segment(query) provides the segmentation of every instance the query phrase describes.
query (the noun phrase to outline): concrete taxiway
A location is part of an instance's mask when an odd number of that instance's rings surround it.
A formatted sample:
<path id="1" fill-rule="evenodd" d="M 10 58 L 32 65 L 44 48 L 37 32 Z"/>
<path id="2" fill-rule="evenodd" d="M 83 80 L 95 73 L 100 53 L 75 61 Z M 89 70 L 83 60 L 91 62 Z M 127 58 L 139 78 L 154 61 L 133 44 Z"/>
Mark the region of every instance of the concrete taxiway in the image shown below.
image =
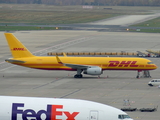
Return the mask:
<path id="1" fill-rule="evenodd" d="M 83 99 L 90 100 L 110 105 L 118 108 L 127 107 L 131 107 L 142 108 L 160 106 L 160 90 L 156 87 L 151 87 L 147 85 L 150 80 L 156 78 L 160 78 L 159 74 L 160 70 L 159 67 L 157 70 L 151 71 L 152 78 L 144 78 L 136 79 L 137 71 L 104 71 L 100 78 L 94 76 L 84 75 L 84 78 L 78 79 L 73 78 L 75 72 L 65 71 L 46 71 L 38 70 L 16 66 L 9 64 L 4 62 L 5 58 L 9 58 L 12 57 L 5 39 L 3 32 L 0 32 L 0 42 L 1 40 L 0 49 L 0 95 L 23 96 L 47 97 L 70 98 Z M 108 32 L 86 31 L 54 30 L 56 31 L 27 31 L 15 32 L 14 35 L 33 53 L 37 55 L 47 55 L 47 52 L 111 52 L 117 52 L 124 51 L 128 52 L 145 51 L 146 49 L 159 50 L 160 46 L 159 40 L 160 34 L 148 33 L 141 33 L 119 32 Z M 159 109 L 155 112 L 127 112 L 131 117 L 136 120 L 157 120 L 160 118 Z M 154 62 L 158 66 L 160 66 L 159 58 L 147 58 Z M 129 99 L 131 106 L 123 106 L 125 99 Z"/>

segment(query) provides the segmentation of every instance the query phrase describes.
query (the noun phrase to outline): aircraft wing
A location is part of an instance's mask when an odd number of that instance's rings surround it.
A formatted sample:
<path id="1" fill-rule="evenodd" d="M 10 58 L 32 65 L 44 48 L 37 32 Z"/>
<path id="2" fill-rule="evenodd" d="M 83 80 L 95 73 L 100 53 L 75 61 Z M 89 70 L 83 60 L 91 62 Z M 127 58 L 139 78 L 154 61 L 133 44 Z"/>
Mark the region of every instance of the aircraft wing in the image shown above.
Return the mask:
<path id="1" fill-rule="evenodd" d="M 136 51 L 138 52 L 138 54 L 144 55 L 146 54 L 140 51 Z"/>
<path id="2" fill-rule="evenodd" d="M 136 55 L 141 56 L 143 56 L 144 57 L 148 55 L 140 51 L 136 51 L 139 53 Z"/>
<path id="3" fill-rule="evenodd" d="M 160 52 L 151 50 L 146 50 L 147 52 L 152 53 L 156 55 L 158 55 Z"/>
<path id="4" fill-rule="evenodd" d="M 56 56 L 56 58 L 59 64 L 63 64 L 65 66 L 75 69 L 88 69 L 86 68 L 90 67 L 92 66 L 86 65 L 76 64 L 72 64 L 64 63 L 60 60 L 58 56 Z"/>
<path id="5" fill-rule="evenodd" d="M 86 69 L 91 66 L 77 64 L 71 64 L 63 63 L 63 65 L 74 69 Z"/>

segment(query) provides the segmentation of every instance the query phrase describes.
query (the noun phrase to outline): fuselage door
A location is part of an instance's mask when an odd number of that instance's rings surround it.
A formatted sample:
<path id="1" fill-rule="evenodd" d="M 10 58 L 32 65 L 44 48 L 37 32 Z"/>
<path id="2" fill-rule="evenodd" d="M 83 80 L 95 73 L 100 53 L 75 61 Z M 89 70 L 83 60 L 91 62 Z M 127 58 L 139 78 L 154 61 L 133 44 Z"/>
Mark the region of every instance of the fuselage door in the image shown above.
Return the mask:
<path id="1" fill-rule="evenodd" d="M 96 110 L 91 110 L 90 113 L 89 119 L 90 118 L 89 120 L 98 120 L 98 111 Z"/>

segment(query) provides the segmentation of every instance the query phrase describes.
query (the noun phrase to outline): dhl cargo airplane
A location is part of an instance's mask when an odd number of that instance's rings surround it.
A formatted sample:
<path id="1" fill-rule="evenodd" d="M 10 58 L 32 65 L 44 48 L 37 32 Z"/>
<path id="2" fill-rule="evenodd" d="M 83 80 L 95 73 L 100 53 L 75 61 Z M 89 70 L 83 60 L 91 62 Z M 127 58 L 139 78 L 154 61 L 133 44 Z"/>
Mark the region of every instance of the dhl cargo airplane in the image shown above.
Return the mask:
<path id="1" fill-rule="evenodd" d="M 50 98 L 46 98 L 28 97 L 22 97 L 4 96 L 0 96 L 0 106 L 3 110 L 0 111 L 0 116 L 1 120 L 133 120 L 133 119 L 129 117 L 126 113 L 116 108 L 103 104 L 95 102 L 85 100 L 73 99 Z"/>
<path id="2" fill-rule="evenodd" d="M 53 57 L 54 56 L 35 56 L 18 40 L 13 34 L 9 33 L 5 33 L 6 38 L 8 42 L 9 47 L 13 57 L 5 60 L 6 62 L 22 66 L 27 67 L 44 70 L 60 70 L 77 71 L 77 74 L 73 77 L 78 78 L 82 78 L 82 71 L 84 74 L 93 75 L 101 75 L 103 72 L 103 70 L 133 70 L 138 71 L 137 78 L 139 78 L 139 73 L 144 70 L 153 70 L 157 68 L 157 66 L 150 61 L 150 60 L 142 58 L 124 57 L 68 57 L 65 55 L 61 57 L 57 56 Z"/>

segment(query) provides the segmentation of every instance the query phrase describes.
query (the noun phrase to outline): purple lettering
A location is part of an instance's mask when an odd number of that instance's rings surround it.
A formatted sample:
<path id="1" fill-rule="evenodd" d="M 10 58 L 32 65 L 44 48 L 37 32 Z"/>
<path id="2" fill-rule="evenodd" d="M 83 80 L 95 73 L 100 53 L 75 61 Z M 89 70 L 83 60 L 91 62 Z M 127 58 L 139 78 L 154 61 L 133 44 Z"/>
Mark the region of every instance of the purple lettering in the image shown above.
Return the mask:
<path id="1" fill-rule="evenodd" d="M 11 120 L 15 120 L 19 119 L 24 120 L 63 120 L 61 119 L 56 119 L 57 116 L 63 116 L 63 112 L 66 117 L 67 117 L 66 120 L 75 120 L 75 117 L 80 113 L 78 112 L 74 112 L 70 113 L 69 111 L 57 111 L 57 109 L 63 109 L 63 105 L 47 105 L 47 110 L 41 110 L 37 111 L 37 112 L 31 109 L 25 109 L 24 111 L 22 107 L 24 107 L 24 103 L 13 103 L 12 106 L 12 113 Z"/>
<path id="2" fill-rule="evenodd" d="M 36 117 L 36 112 L 35 111 L 31 109 L 28 109 L 24 111 L 22 115 L 23 120 L 28 120 L 28 117 Z M 33 119 L 31 120 L 35 120 L 37 119 Z"/>
<path id="3" fill-rule="evenodd" d="M 22 114 L 23 112 L 23 110 L 18 110 L 18 107 L 24 107 L 24 104 L 22 103 L 23 104 L 19 103 L 13 103 L 12 108 L 12 120 L 17 120 L 17 114 Z"/>
<path id="4" fill-rule="evenodd" d="M 20 114 L 22 115 L 22 118 L 20 119 L 25 120 L 29 120 L 27 119 L 34 120 L 42 120 L 41 115 L 44 114 L 45 114 L 46 118 L 45 116 L 45 120 L 51 120 L 51 111 L 52 105 L 47 105 L 47 111 L 43 110 L 39 110 L 37 113 L 33 110 L 31 109 L 27 109 L 23 111 L 23 110 L 17 108 L 20 107 L 24 107 L 24 104 L 22 103 L 13 103 L 12 108 L 12 119 L 10 120 L 17 120 L 17 115 Z"/>
<path id="5" fill-rule="evenodd" d="M 37 120 L 42 120 L 41 117 L 42 114 L 45 114 L 46 115 L 46 119 L 44 120 L 51 120 L 51 105 L 47 105 L 47 111 L 43 110 L 38 111 L 37 114 L 37 118 L 36 116 Z"/>

